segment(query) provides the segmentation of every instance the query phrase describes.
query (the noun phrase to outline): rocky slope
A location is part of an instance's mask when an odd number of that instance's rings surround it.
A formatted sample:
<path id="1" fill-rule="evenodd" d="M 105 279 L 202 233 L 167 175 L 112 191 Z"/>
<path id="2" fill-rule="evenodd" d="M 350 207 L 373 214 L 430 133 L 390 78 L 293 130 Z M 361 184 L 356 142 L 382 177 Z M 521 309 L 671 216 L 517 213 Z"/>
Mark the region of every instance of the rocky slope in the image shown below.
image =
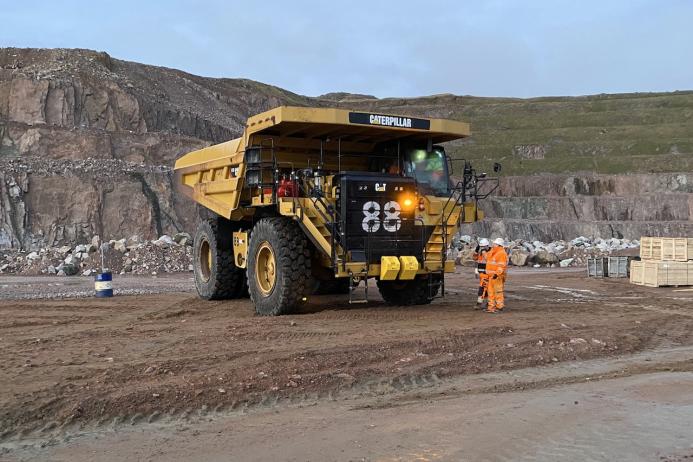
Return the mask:
<path id="1" fill-rule="evenodd" d="M 194 205 L 174 192 L 170 168 L 174 159 L 185 152 L 238 135 L 247 116 L 282 104 L 349 107 L 357 109 L 453 118 L 472 121 L 475 136 L 462 143 L 450 143 L 450 153 L 474 160 L 480 168 L 487 168 L 493 160 L 503 161 L 505 174 L 498 195 L 485 204 L 491 220 L 473 227 L 474 232 L 534 240 L 571 239 L 577 235 L 636 238 L 645 233 L 692 234 L 691 174 L 674 174 L 693 170 L 693 93 L 606 95 L 580 98 L 496 99 L 445 95 L 405 99 L 336 93 L 310 98 L 248 80 L 203 78 L 175 70 L 112 59 L 105 53 L 83 50 L 0 48 L 0 248 L 17 247 L 28 249 L 86 242 L 95 234 L 107 239 L 137 234 L 146 239 L 191 230 L 197 214 Z"/>
<path id="2" fill-rule="evenodd" d="M 559 238 L 564 239 L 574 236 L 588 236 L 638 239 L 642 236 L 693 236 L 693 173 L 609 175 L 539 175 L 502 177 L 497 194 L 484 201 L 484 209 L 487 219 L 472 226 L 466 231 L 484 236 L 497 235 L 549 241 Z"/>
<path id="3" fill-rule="evenodd" d="M 188 151 L 238 136 L 247 116 L 281 104 L 306 104 L 307 99 L 276 88 L 245 80 L 205 79 L 174 70 L 116 60 L 106 54 L 85 50 L 43 50 L 0 48 L 0 247 L 38 248 L 42 246 L 86 242 L 93 234 L 109 237 L 138 234 L 147 239 L 191 228 L 195 218 L 195 206 L 174 193 L 171 181 L 171 166 L 175 158 Z"/>

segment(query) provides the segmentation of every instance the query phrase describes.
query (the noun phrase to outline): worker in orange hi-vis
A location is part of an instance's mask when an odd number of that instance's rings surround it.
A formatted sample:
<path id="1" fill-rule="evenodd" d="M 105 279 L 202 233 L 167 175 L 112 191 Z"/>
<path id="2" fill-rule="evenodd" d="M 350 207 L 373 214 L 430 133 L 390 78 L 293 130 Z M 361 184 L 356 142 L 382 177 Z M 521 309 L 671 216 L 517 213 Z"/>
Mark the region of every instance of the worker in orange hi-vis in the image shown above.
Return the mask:
<path id="1" fill-rule="evenodd" d="M 482 237 L 479 241 L 474 253 L 473 257 L 476 263 L 475 273 L 479 280 L 479 284 L 477 302 L 477 308 L 484 309 L 488 301 L 488 277 L 486 273 L 486 266 L 487 254 L 490 250 L 490 243 L 488 239 Z"/>
<path id="2" fill-rule="evenodd" d="M 505 305 L 504 300 L 504 285 L 506 277 L 508 262 L 508 256 L 504 246 L 504 239 L 498 238 L 493 241 L 493 246 L 487 255 L 486 273 L 489 278 L 488 283 L 488 296 L 489 300 L 486 312 L 495 313 L 502 311 Z"/>

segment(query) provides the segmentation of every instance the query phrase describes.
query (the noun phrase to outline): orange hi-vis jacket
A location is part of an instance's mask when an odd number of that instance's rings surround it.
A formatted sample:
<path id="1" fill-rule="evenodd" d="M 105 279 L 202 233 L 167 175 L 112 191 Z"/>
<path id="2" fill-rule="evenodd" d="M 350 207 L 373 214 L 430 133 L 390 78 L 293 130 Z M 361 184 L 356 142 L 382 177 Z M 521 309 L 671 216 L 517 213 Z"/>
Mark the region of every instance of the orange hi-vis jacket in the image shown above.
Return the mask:
<path id="1" fill-rule="evenodd" d="M 480 277 L 486 277 L 486 263 L 488 255 L 490 249 L 486 251 L 481 250 L 475 254 L 475 260 L 477 264 L 477 270 Z"/>
<path id="2" fill-rule="evenodd" d="M 502 246 L 495 246 L 490 250 L 486 256 L 486 274 L 491 277 L 495 276 L 502 277 L 506 274 L 508 262 L 508 256 L 505 250 Z"/>

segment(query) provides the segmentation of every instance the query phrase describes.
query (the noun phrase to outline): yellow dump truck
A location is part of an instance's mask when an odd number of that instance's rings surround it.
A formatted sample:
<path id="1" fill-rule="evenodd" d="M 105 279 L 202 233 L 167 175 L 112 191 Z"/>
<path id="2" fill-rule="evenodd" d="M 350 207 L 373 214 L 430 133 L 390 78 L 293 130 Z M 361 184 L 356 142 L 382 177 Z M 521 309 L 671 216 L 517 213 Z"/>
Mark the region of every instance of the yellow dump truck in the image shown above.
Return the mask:
<path id="1" fill-rule="evenodd" d="M 470 134 L 469 124 L 451 120 L 431 119 L 323 108 L 279 107 L 249 118 L 242 137 L 186 154 L 175 162 L 176 180 L 185 194 L 213 213 L 214 218 L 199 223 L 194 237 L 194 278 L 199 295 L 205 299 L 239 298 L 249 294 L 259 315 L 277 315 L 291 313 L 314 292 L 347 292 L 351 302 L 368 300 L 367 279 L 375 277 L 381 296 L 388 303 L 398 305 L 426 304 L 444 291 L 444 275 L 454 271 L 454 261 L 447 259 L 449 245 L 461 222 L 469 223 L 483 218 L 477 207 L 480 185 L 492 179 L 476 173 L 466 161 L 458 182 L 451 181 L 450 160 L 440 143 L 466 137 Z M 365 289 L 356 291 L 363 282 Z"/>

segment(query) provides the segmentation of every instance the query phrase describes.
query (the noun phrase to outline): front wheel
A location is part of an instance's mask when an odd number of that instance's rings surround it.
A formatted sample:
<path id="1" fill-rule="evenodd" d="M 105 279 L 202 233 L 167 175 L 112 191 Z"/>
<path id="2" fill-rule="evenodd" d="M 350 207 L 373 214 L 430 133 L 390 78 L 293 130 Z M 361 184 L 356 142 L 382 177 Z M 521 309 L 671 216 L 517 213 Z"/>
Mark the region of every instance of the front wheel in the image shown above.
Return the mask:
<path id="1" fill-rule="evenodd" d="M 273 316 L 292 313 L 310 292 L 311 268 L 310 250 L 305 236 L 296 222 L 287 218 L 264 218 L 257 222 L 252 231 L 249 242 L 247 277 L 250 296 L 255 305 L 256 313 L 260 315 Z"/>

